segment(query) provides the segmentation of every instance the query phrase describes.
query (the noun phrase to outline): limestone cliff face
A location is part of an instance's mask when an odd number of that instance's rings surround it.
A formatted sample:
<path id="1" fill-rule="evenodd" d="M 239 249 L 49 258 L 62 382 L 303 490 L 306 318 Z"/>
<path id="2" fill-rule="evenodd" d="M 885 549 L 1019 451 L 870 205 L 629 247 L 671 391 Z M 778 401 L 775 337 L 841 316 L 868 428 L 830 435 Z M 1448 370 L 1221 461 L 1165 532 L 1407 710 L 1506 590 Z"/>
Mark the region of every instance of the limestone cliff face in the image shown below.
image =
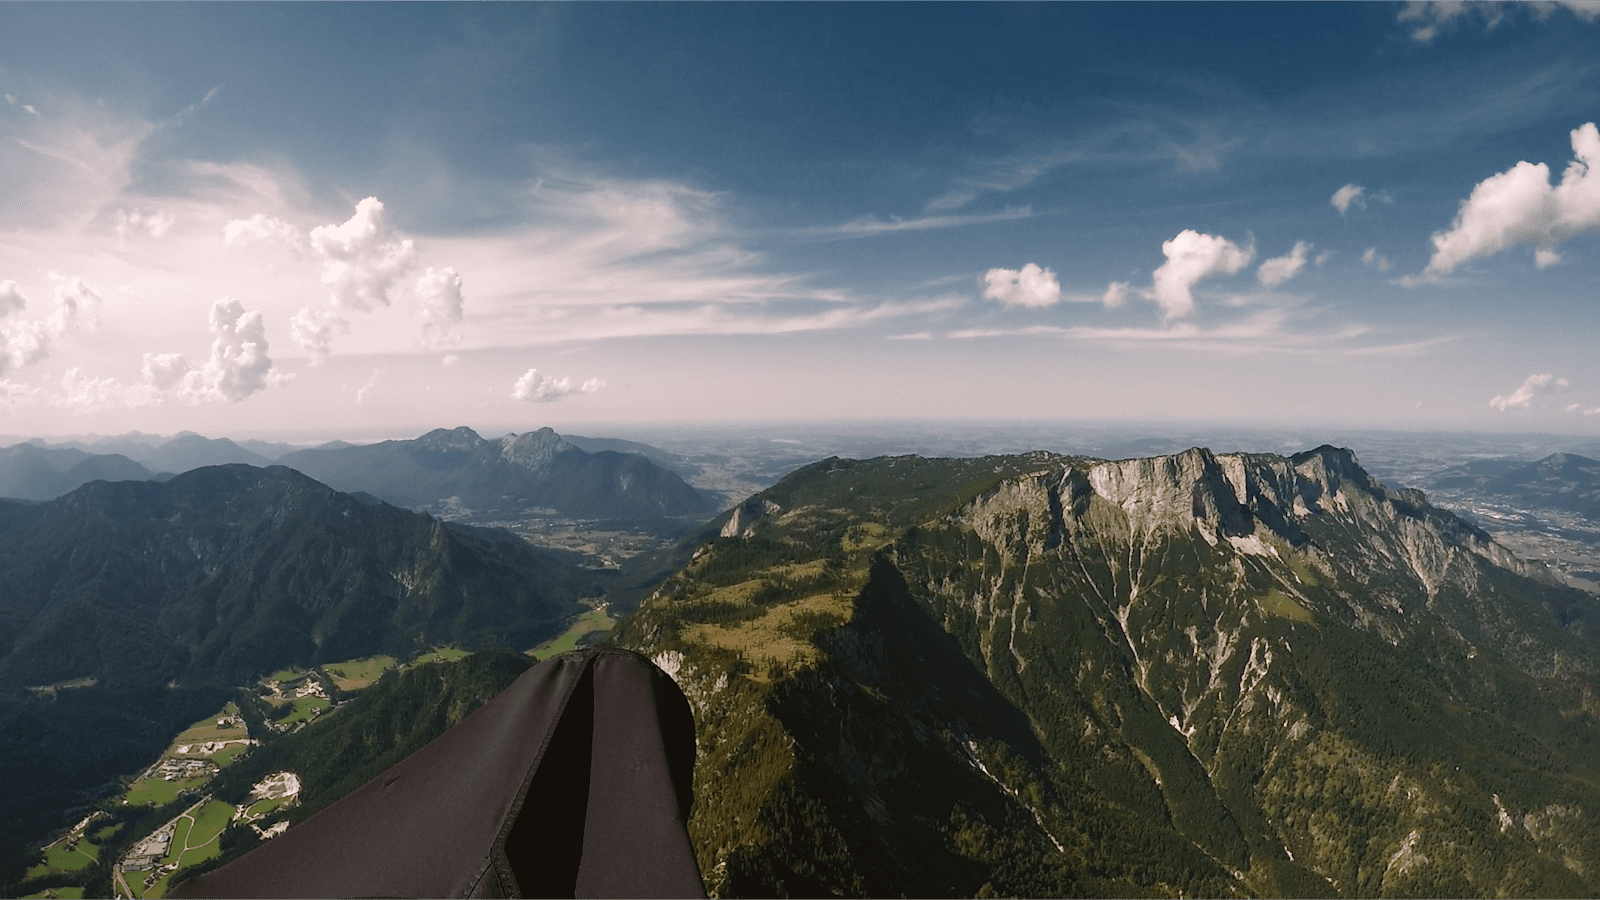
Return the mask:
<path id="1" fill-rule="evenodd" d="M 1349 450 L 1322 447 L 1292 456 L 1187 452 L 1148 459 L 1109 461 L 1040 455 L 962 460 L 830 460 L 800 471 L 726 515 L 685 571 L 667 581 L 626 630 L 642 650 L 670 657 L 697 706 L 706 748 L 765 747 L 792 767 L 718 814 L 747 821 L 765 810 L 827 809 L 827 828 L 913 829 L 912 822 L 968 823 L 971 808 L 1009 826 L 1054 880 L 1029 880 L 974 849 L 964 857 L 997 890 L 1060 892 L 1076 860 L 1113 880 L 1071 890 L 1294 894 L 1534 894 L 1600 890 L 1600 828 L 1574 825 L 1600 813 L 1600 696 L 1596 690 L 1595 599 L 1565 587 L 1415 491 L 1389 489 L 1369 477 Z M 804 866 L 760 828 L 730 834 L 707 822 L 707 871 L 722 865 L 729 891 L 781 891 L 749 862 Z M 1108 866 L 1124 852 L 1100 835 L 1108 828 L 1140 836 L 1205 883 Z M 969 826 L 953 824 L 903 851 L 884 851 L 901 866 L 969 845 Z M 744 784 L 751 758 L 723 748 L 706 763 L 716 784 Z M 931 785 L 963 767 L 979 776 L 960 796 L 902 790 L 902 779 Z M 920 893 L 975 891 L 982 882 L 917 883 Z M 815 892 L 851 891 L 849 884 L 793 882 Z M 970 703 L 981 694 L 999 717 L 985 721 Z"/>

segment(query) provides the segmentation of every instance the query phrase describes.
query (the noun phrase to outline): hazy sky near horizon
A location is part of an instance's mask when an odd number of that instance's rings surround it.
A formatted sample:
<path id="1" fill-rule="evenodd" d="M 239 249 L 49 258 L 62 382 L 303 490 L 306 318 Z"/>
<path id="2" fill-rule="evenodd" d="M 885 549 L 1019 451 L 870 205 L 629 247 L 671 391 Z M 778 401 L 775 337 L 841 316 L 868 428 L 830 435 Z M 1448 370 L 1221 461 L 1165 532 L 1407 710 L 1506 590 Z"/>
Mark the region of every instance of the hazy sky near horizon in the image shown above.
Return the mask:
<path id="1" fill-rule="evenodd" d="M 217 436 L 407 433 L 464 423 L 487 433 L 619 423 L 955 417 L 1600 433 L 1600 5 L 1592 4 L 568 4 L 4 4 L 0 21 L 0 433 L 23 435 L 196 431 Z"/>

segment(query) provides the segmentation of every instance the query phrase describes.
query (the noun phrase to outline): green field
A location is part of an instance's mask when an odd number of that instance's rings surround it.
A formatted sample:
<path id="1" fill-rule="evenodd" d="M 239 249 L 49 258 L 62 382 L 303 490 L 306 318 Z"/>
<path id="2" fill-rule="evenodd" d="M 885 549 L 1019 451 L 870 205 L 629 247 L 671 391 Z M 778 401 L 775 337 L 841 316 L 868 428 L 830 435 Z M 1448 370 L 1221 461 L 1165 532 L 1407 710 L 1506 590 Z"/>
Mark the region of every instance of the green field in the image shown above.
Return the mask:
<path id="1" fill-rule="evenodd" d="M 303 670 L 290 668 L 276 672 L 266 678 L 265 681 L 274 681 L 283 682 L 295 680 L 305 674 Z"/>
<path id="2" fill-rule="evenodd" d="M 308 695 L 294 700 L 294 711 L 284 718 L 279 720 L 279 724 L 292 725 L 302 721 L 309 721 L 322 711 L 327 709 L 331 704 L 327 699 L 318 695 Z"/>
<path id="3" fill-rule="evenodd" d="M 575 649 L 579 639 L 589 632 L 610 630 L 615 624 L 615 620 L 608 613 L 604 607 L 597 607 L 586 612 L 576 618 L 565 632 L 529 651 L 528 655 L 539 660 L 547 659 L 555 655 Z"/>
<path id="4" fill-rule="evenodd" d="M 159 806 L 172 801 L 184 790 L 196 788 L 210 780 L 208 776 L 196 776 L 178 781 L 170 782 L 160 778 L 141 778 L 133 783 L 124 798 L 124 802 L 130 805 L 139 805 L 150 804 Z"/>
<path id="5" fill-rule="evenodd" d="M 1288 618 L 1297 622 L 1313 622 L 1313 617 L 1310 611 L 1286 594 L 1277 590 L 1271 590 L 1263 597 L 1257 599 L 1257 603 L 1263 611 L 1271 615 Z"/>
<path id="6" fill-rule="evenodd" d="M 243 738 L 248 736 L 248 730 L 242 723 L 235 726 L 223 727 L 216 724 L 217 720 L 226 717 L 238 715 L 238 707 L 230 701 L 220 712 L 195 723 L 178 735 L 173 741 L 174 745 Z"/>
<path id="7" fill-rule="evenodd" d="M 183 868 L 219 856 L 221 851 L 217 839 L 232 819 L 234 809 L 232 805 L 218 800 L 210 800 L 197 808 L 193 808 L 180 819 L 174 829 L 173 839 L 167 856 L 162 860 L 162 864 L 177 866 L 176 871 L 162 877 L 139 895 L 145 898 L 163 897 L 170 886 L 170 879 Z"/>
<path id="8" fill-rule="evenodd" d="M 292 797 L 286 796 L 262 798 L 256 801 L 246 809 L 241 821 L 254 821 L 265 817 L 287 803 Z"/>
<path id="9" fill-rule="evenodd" d="M 67 839 L 63 839 L 45 847 L 46 859 L 43 864 L 30 868 L 25 877 L 33 878 L 56 873 L 68 873 L 86 869 L 97 860 L 99 847 L 87 840 L 80 840 L 73 851 L 67 849 Z"/>
<path id="10" fill-rule="evenodd" d="M 397 660 L 391 656 L 382 655 L 322 666 L 323 670 L 333 679 L 340 690 L 355 691 L 367 687 L 378 679 L 384 671 L 397 665 Z"/>
<path id="11" fill-rule="evenodd" d="M 205 757 L 220 767 L 225 767 L 250 748 L 247 744 L 231 744 Z"/>
<path id="12" fill-rule="evenodd" d="M 472 654 L 468 651 L 453 647 L 442 647 L 423 652 L 413 659 L 408 665 L 413 666 L 438 661 L 455 662 Z"/>

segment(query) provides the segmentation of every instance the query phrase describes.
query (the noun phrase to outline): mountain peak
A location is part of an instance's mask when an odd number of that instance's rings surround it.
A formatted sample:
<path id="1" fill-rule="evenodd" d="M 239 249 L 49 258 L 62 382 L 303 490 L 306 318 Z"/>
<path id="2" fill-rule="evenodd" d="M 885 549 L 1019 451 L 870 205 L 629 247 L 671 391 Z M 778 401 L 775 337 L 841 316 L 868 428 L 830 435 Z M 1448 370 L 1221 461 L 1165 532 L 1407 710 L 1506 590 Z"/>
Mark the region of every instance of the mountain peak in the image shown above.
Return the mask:
<path id="1" fill-rule="evenodd" d="M 443 452 L 458 451 L 473 452 L 484 445 L 485 441 L 469 427 L 461 426 L 453 429 L 436 428 L 418 438 L 417 443 L 425 449 Z"/>
<path id="2" fill-rule="evenodd" d="M 533 470 L 543 469 L 557 454 L 576 452 L 583 453 L 580 449 L 565 440 L 551 428 L 545 427 L 521 435 L 509 434 L 501 440 L 501 456 L 509 462 Z"/>

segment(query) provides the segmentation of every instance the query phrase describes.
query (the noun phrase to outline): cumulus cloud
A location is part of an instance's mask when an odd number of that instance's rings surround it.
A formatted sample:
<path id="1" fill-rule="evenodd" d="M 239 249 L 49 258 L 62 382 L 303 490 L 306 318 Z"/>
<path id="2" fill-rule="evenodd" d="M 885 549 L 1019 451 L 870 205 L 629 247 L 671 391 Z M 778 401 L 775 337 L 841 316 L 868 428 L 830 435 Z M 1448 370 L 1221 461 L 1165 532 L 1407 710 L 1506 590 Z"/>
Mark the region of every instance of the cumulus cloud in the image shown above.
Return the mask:
<path id="1" fill-rule="evenodd" d="M 1488 256 L 1521 244 L 1534 244 L 1537 264 L 1543 267 L 1560 261 L 1555 246 L 1581 233 L 1600 231 L 1600 138 L 1600 132 L 1592 121 L 1571 132 L 1571 143 L 1575 157 L 1566 168 L 1559 185 L 1551 187 L 1548 166 L 1524 161 L 1479 183 L 1462 204 L 1450 229 L 1431 236 L 1435 251 L 1420 279 L 1410 281 L 1435 281 L 1471 259 Z"/>
<path id="2" fill-rule="evenodd" d="M 146 213 L 137 210 L 133 211 L 118 210 L 115 217 L 115 226 L 118 237 L 125 240 L 131 235 L 137 232 L 147 234 L 154 238 L 162 238 L 176 223 L 176 218 L 170 212 L 160 211 L 153 213 Z"/>
<path id="3" fill-rule="evenodd" d="M 57 405 L 71 407 L 84 412 L 104 409 L 120 402 L 125 394 L 125 390 L 114 378 L 94 378 L 84 373 L 81 369 L 74 367 L 66 371 L 61 379 L 62 393 L 51 401 Z"/>
<path id="4" fill-rule="evenodd" d="M 241 245 L 265 241 L 279 243 L 298 251 L 304 249 L 305 241 L 298 228 L 279 219 L 262 214 L 257 214 L 247 219 L 237 219 L 229 221 L 223 228 L 224 240 L 225 245 Z"/>
<path id="5" fill-rule="evenodd" d="M 1268 260 L 1262 263 L 1258 270 L 1258 280 L 1264 287 L 1274 287 L 1291 279 L 1303 268 L 1307 260 L 1307 255 L 1312 245 L 1304 241 L 1297 241 L 1288 255 Z"/>
<path id="6" fill-rule="evenodd" d="M 348 319 L 321 309 L 303 307 L 290 321 L 292 339 L 309 354 L 311 366 L 320 366 L 326 361 L 331 352 L 332 341 L 336 334 L 348 332 L 350 324 Z"/>
<path id="7" fill-rule="evenodd" d="M 1006 305 L 1015 305 L 1029 307 L 1042 307 L 1052 305 L 1061 299 L 1061 290 L 1055 274 L 1051 269 L 1044 269 L 1033 263 L 1028 263 L 1020 270 L 997 268 L 990 270 L 984 274 L 985 287 L 983 296 Z"/>
<path id="8" fill-rule="evenodd" d="M 223 231 L 228 244 L 270 240 L 298 249 L 306 248 L 322 262 L 321 282 L 331 290 L 323 305 L 303 308 L 291 319 L 291 338 L 310 355 L 313 366 L 322 364 L 331 353 L 333 338 L 350 330 L 352 315 L 389 307 L 396 297 L 410 297 L 422 324 L 422 346 L 433 350 L 456 343 L 455 327 L 461 321 L 463 309 L 462 278 L 454 268 L 427 268 L 413 284 L 403 279 L 419 265 L 415 242 L 397 235 L 386 220 L 384 204 L 372 196 L 359 201 L 351 218 L 342 224 L 323 225 L 311 230 L 305 243 L 292 225 L 263 215 L 230 221 Z"/>
<path id="9" fill-rule="evenodd" d="M 1496 396 L 1489 401 L 1489 405 L 1502 412 L 1512 408 L 1528 408 L 1535 397 L 1567 389 L 1571 384 L 1565 379 L 1558 379 L 1549 373 L 1529 375 L 1520 387 L 1509 395 Z"/>
<path id="10" fill-rule="evenodd" d="M 1332 195 L 1330 202 L 1342 215 L 1346 214 L 1351 205 L 1365 206 L 1365 201 L 1363 197 L 1364 187 L 1350 183 L 1340 188 Z"/>
<path id="11" fill-rule="evenodd" d="M 1153 287 L 1150 295 L 1164 310 L 1167 319 L 1183 318 L 1193 311 L 1192 287 L 1200 281 L 1213 276 L 1235 274 L 1248 265 L 1254 256 L 1254 244 L 1241 248 L 1227 239 L 1186 229 L 1161 246 L 1167 261 L 1153 273 Z"/>
<path id="12" fill-rule="evenodd" d="M 1369 247 L 1363 254 L 1361 258 L 1363 264 L 1367 266 L 1377 268 L 1380 272 L 1388 270 L 1391 266 L 1391 261 L 1386 257 L 1378 253 L 1375 247 Z"/>
<path id="13" fill-rule="evenodd" d="M 385 220 L 383 203 L 372 196 L 358 202 L 354 216 L 341 225 L 324 225 L 313 229 L 310 234 L 310 246 L 325 261 L 321 281 L 332 290 L 331 299 L 338 308 L 355 311 L 366 311 L 390 305 L 390 291 L 397 281 L 417 263 L 413 241 L 395 236 Z"/>
<path id="14" fill-rule="evenodd" d="M 512 399 L 530 402 L 542 402 L 553 401 L 572 394 L 597 392 L 605 386 L 605 382 L 597 377 L 576 384 L 571 377 L 554 378 L 548 375 L 541 375 L 537 369 L 530 368 L 518 379 L 513 388 Z"/>
<path id="15" fill-rule="evenodd" d="M 461 321 L 463 314 L 462 279 L 454 268 L 437 269 L 429 267 L 417 281 L 415 290 L 419 314 L 422 319 L 422 339 L 425 347 L 435 349 L 452 345 L 457 341 L 455 326 Z"/>
<path id="16" fill-rule="evenodd" d="M 209 357 L 203 365 L 196 365 L 178 353 L 145 354 L 143 361 L 144 384 L 159 398 L 172 397 L 191 404 L 216 401 L 237 402 L 285 379 L 275 371 L 271 358 L 260 311 L 246 311 L 237 299 L 225 297 L 213 305 L 208 319 L 213 340 Z"/>
<path id="17" fill-rule="evenodd" d="M 56 341 L 80 328 L 83 323 L 93 321 L 93 309 L 101 300 L 100 295 L 79 277 L 66 278 L 52 273 L 56 308 L 48 318 L 40 320 L 16 320 L 0 324 L 0 376 L 39 362 L 48 357 Z M 14 281 L 0 282 L 0 318 L 6 318 L 25 309 L 27 302 Z"/>
<path id="18" fill-rule="evenodd" d="M 1126 282 L 1112 282 L 1100 299 L 1107 308 L 1116 308 L 1122 306 L 1126 301 L 1132 286 Z"/>

